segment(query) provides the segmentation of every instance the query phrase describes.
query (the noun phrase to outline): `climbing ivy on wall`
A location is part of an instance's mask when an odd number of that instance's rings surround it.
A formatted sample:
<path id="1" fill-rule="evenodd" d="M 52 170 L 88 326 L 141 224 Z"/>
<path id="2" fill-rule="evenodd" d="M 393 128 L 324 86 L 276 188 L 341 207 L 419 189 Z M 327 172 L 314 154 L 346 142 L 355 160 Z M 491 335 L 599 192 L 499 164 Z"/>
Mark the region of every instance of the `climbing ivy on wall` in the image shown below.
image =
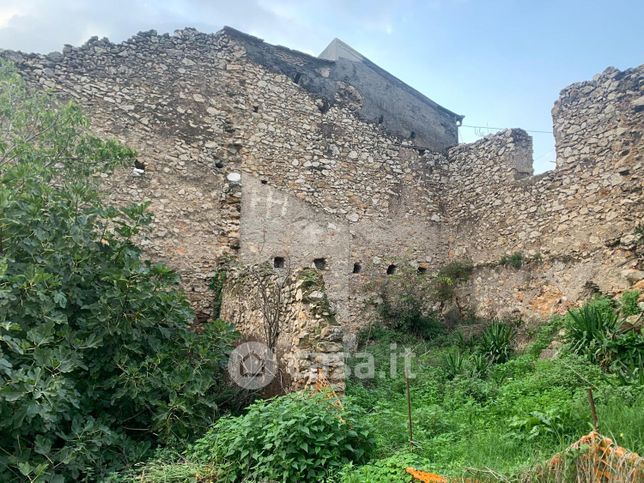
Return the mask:
<path id="1" fill-rule="evenodd" d="M 223 289 L 225 284 L 227 273 L 226 271 L 222 269 L 215 272 L 215 273 L 210 283 L 210 288 L 213 292 L 213 298 L 212 319 L 216 320 L 220 318 L 223 299 Z"/>

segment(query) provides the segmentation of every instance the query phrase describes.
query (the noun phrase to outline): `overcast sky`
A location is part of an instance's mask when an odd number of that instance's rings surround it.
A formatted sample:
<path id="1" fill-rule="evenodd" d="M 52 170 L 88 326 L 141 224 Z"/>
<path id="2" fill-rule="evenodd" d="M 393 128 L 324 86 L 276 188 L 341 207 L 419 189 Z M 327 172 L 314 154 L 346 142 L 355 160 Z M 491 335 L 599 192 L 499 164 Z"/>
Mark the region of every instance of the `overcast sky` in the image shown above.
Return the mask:
<path id="1" fill-rule="evenodd" d="M 355 0 L 155 0 L 0 0 L 0 48 L 42 52 L 61 50 L 64 44 L 80 45 L 93 35 L 119 42 L 142 30 L 156 29 L 160 34 L 188 26 L 211 33 L 227 25 L 276 43 L 317 55 L 333 37 L 339 37 L 376 63 L 447 108 L 465 116 L 464 124 L 469 126 L 520 127 L 528 130 L 552 131 L 550 111 L 561 89 L 572 82 L 588 79 L 608 66 L 624 69 L 644 63 L 644 36 L 642 32 L 644 0 Z M 535 170 L 540 172 L 553 167 L 554 154 L 553 139 L 550 134 L 532 133 L 534 140 Z M 487 131 L 465 127 L 460 132 L 463 141 L 473 140 Z"/>

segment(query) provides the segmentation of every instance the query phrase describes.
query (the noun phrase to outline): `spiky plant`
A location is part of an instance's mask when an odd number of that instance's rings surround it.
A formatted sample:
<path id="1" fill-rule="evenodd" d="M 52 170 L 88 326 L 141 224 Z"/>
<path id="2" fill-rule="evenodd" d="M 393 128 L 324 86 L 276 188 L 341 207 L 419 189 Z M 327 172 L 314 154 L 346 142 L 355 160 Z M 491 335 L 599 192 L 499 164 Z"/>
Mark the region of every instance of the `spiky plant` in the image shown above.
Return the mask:
<path id="1" fill-rule="evenodd" d="M 481 336 L 480 343 L 480 351 L 487 359 L 491 363 L 502 363 L 507 361 L 511 356 L 513 352 L 513 344 L 516 333 L 513 327 L 507 324 L 498 322 L 494 322 L 484 330 Z"/>

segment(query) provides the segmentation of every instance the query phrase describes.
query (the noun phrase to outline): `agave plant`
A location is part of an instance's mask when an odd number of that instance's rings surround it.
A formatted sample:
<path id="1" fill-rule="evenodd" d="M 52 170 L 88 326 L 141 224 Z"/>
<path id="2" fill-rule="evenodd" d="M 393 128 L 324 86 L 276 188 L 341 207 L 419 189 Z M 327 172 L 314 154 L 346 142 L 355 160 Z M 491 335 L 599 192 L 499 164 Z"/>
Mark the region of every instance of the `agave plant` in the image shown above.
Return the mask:
<path id="1" fill-rule="evenodd" d="M 470 356 L 469 360 L 471 368 L 471 374 L 482 379 L 487 373 L 490 367 L 490 361 L 484 354 L 476 353 Z"/>
<path id="2" fill-rule="evenodd" d="M 459 375 L 463 373 L 465 364 L 465 358 L 463 354 L 459 351 L 450 351 L 443 355 L 442 360 L 442 365 L 447 375 L 448 379 L 452 379 Z"/>
<path id="3" fill-rule="evenodd" d="M 604 310 L 591 303 L 589 303 L 576 310 L 570 310 L 566 319 L 566 340 L 569 344 L 571 352 L 578 354 L 584 354 L 590 357 L 593 362 L 601 363 L 602 355 L 607 344 L 611 337 L 619 327 L 618 316 L 613 310 Z"/>
<path id="4" fill-rule="evenodd" d="M 487 327 L 481 336 L 480 343 L 480 350 L 490 363 L 501 363 L 505 362 L 511 357 L 513 350 L 513 344 L 516 333 L 513 327 L 503 323 L 495 322 Z"/>

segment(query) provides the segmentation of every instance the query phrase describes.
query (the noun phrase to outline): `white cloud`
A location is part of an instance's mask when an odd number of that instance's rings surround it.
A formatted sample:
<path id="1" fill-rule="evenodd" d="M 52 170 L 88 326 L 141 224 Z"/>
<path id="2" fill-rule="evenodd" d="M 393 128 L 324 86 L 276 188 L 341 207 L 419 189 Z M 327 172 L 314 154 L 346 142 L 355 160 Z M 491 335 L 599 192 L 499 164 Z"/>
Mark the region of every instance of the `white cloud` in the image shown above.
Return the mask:
<path id="1" fill-rule="evenodd" d="M 11 22 L 16 20 L 18 17 L 26 15 L 30 13 L 30 6 L 27 2 L 23 2 L 15 0 L 5 0 L 3 5 L 0 6 L 0 29 L 7 27 Z"/>
<path id="2" fill-rule="evenodd" d="M 393 34 L 401 12 L 409 12 L 409 0 L 392 1 L 382 0 L 359 0 L 348 2 L 341 0 L 155 0 L 0 0 L 0 48 L 28 51 L 47 52 L 61 49 L 64 44 L 82 45 L 90 36 L 108 37 L 111 41 L 121 41 L 142 30 L 155 29 L 162 33 L 189 26 L 209 33 L 228 25 L 246 32 L 251 32 L 271 43 L 277 43 L 308 52 L 320 52 L 334 36 L 341 36 L 342 32 L 363 32 L 367 34 Z"/>
<path id="3" fill-rule="evenodd" d="M 20 10 L 15 7 L 4 7 L 0 9 L 0 28 L 6 27 L 13 17 L 20 14 Z"/>

